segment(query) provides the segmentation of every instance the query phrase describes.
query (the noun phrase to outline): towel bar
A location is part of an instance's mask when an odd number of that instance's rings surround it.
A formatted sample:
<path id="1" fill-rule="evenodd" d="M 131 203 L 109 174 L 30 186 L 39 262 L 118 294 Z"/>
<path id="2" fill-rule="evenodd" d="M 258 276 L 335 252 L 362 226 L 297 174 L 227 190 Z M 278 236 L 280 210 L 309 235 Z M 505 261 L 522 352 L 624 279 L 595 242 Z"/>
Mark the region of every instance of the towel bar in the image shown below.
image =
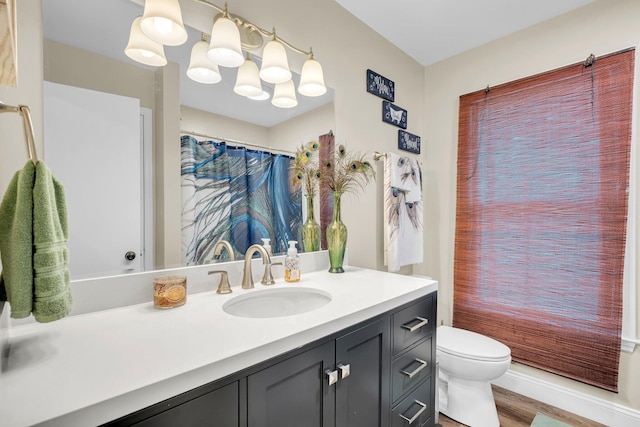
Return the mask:
<path id="1" fill-rule="evenodd" d="M 373 153 L 373 157 L 374 161 L 377 161 L 384 157 L 388 156 L 387 155 L 386 153 L 380 153 L 376 151 L 376 152 Z"/>
<path id="2" fill-rule="evenodd" d="M 29 158 L 35 165 L 38 161 L 36 152 L 35 143 L 34 130 L 29 107 L 25 105 L 13 106 L 5 104 L 0 100 L 0 113 L 10 112 L 14 112 L 18 113 L 22 116 L 27 146 L 26 146 Z"/>

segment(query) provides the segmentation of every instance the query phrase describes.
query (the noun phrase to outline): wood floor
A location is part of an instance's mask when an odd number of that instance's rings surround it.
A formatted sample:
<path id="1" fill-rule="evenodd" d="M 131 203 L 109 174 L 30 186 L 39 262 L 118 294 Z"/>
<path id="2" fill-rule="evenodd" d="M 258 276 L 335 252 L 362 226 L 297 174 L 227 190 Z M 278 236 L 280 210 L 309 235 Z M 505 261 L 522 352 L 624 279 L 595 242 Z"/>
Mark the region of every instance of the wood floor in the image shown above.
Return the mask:
<path id="1" fill-rule="evenodd" d="M 528 398 L 493 385 L 493 391 L 501 427 L 529 427 L 538 412 L 575 427 L 607 427 L 604 425 L 554 407 Z M 465 425 L 452 420 L 440 413 L 439 423 L 444 427 L 464 427 Z"/>

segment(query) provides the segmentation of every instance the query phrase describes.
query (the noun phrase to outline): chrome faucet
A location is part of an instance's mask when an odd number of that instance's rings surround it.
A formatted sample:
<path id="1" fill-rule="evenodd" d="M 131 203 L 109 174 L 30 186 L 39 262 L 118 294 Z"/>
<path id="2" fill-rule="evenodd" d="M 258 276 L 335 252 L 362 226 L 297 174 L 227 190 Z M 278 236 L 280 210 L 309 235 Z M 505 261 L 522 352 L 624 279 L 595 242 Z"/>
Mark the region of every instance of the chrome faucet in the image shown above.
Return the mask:
<path id="1" fill-rule="evenodd" d="M 245 255 L 243 276 L 242 287 L 244 289 L 249 289 L 254 288 L 254 283 L 252 275 L 251 264 L 252 257 L 255 252 L 259 252 L 261 256 L 264 265 L 270 265 L 271 261 L 268 253 L 262 245 L 254 244 L 248 248 Z"/>
<path id="2" fill-rule="evenodd" d="M 233 249 L 231 245 L 228 241 L 224 240 L 220 240 L 215 244 L 214 249 L 214 256 L 217 257 L 221 256 L 222 248 L 226 249 L 229 257 L 229 261 L 234 261 L 235 259 L 235 255 Z"/>

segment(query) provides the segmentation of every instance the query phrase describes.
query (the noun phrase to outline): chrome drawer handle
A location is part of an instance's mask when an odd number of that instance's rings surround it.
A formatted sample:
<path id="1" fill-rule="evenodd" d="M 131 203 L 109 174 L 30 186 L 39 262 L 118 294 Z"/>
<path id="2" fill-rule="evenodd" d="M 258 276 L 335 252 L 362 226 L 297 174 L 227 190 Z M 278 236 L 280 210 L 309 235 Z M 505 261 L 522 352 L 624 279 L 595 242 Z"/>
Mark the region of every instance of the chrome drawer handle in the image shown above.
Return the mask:
<path id="1" fill-rule="evenodd" d="M 409 372 L 405 369 L 404 369 L 400 371 L 403 375 L 404 374 L 410 378 L 412 378 L 427 366 L 428 364 L 429 363 L 425 361 L 417 358 L 414 361 L 419 363 L 421 365 L 414 370 L 415 371 Z"/>
<path id="2" fill-rule="evenodd" d="M 325 370 L 325 372 L 328 378 L 328 385 L 330 386 L 338 382 L 338 371 L 336 370 L 332 371 L 329 369 Z"/>
<path id="3" fill-rule="evenodd" d="M 413 332 L 428 324 L 429 320 L 425 318 L 421 317 L 417 317 L 413 320 L 419 320 L 420 322 L 413 326 L 406 326 L 411 322 L 404 323 L 406 324 L 401 325 L 402 328 L 408 330 L 409 332 Z"/>
<path id="4" fill-rule="evenodd" d="M 412 424 L 415 420 L 419 418 L 422 413 L 426 410 L 427 406 L 427 405 L 417 400 L 413 400 L 415 401 L 413 402 L 422 407 L 418 410 L 418 411 L 413 417 L 409 418 L 403 414 L 399 414 L 401 418 L 405 420 L 410 424 Z"/>

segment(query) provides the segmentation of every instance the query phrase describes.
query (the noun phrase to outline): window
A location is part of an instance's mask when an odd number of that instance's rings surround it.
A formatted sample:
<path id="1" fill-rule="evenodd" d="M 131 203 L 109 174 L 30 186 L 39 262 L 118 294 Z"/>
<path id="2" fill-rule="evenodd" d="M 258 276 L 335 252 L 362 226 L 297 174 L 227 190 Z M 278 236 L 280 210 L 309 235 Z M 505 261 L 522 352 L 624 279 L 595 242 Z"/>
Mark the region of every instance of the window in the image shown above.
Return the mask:
<path id="1" fill-rule="evenodd" d="M 460 100 L 454 288 L 454 325 L 493 337 L 510 346 L 513 360 L 616 392 L 622 319 L 622 290 L 628 204 L 634 50 L 628 50 L 463 96 Z"/>

